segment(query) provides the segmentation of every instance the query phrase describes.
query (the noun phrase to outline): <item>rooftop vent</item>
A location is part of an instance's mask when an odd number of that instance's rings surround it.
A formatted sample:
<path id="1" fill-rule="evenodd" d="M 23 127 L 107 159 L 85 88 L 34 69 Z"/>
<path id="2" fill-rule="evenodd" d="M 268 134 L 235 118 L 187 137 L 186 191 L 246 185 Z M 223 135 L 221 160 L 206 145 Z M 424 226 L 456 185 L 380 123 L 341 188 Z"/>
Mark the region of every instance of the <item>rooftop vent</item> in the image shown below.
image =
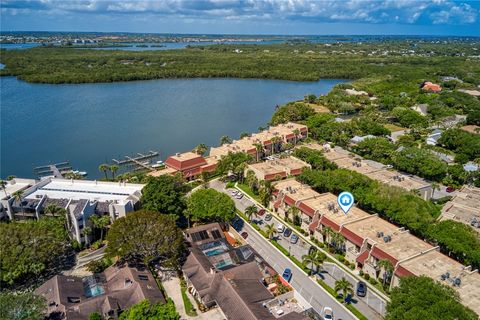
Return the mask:
<path id="1" fill-rule="evenodd" d="M 449 272 L 447 272 L 441 275 L 441 279 L 444 280 L 448 279 L 450 276 Z"/>
<path id="2" fill-rule="evenodd" d="M 377 238 L 380 238 L 384 236 L 384 233 L 382 232 L 377 232 Z"/>
<path id="3" fill-rule="evenodd" d="M 461 284 L 461 279 L 457 277 L 457 279 L 456 277 L 453 281 L 453 285 L 456 286 L 460 286 Z"/>

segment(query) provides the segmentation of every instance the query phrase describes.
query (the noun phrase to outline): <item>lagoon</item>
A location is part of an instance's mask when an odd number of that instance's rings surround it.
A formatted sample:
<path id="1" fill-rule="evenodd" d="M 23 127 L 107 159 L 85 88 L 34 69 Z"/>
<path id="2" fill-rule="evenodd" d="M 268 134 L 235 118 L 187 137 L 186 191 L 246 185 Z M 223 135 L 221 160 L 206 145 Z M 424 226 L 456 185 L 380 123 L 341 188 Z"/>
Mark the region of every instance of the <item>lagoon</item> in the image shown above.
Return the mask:
<path id="1" fill-rule="evenodd" d="M 34 177 L 33 167 L 68 160 L 77 169 L 88 172 L 91 179 L 102 177 L 102 173 L 97 170 L 99 164 L 140 152 L 159 151 L 162 159 L 172 154 L 190 150 L 200 143 L 215 147 L 223 134 L 238 139 L 241 132 L 253 132 L 268 122 L 276 106 L 294 100 L 302 99 L 304 95 L 327 93 L 334 85 L 346 81 L 333 79 L 314 82 L 301 82 L 248 79 L 169 79 L 127 82 L 68 85 L 30 84 L 11 77 L 0 77 L 1 88 L 0 99 L 1 110 L 0 123 L 1 133 L 0 176 Z"/>

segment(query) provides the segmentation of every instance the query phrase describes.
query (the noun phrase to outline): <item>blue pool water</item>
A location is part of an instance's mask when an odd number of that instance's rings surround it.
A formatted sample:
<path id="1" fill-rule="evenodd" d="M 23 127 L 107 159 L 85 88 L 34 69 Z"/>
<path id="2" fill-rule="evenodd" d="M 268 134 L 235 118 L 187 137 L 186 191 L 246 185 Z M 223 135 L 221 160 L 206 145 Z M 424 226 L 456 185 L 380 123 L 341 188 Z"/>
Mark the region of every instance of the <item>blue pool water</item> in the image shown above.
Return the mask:
<path id="1" fill-rule="evenodd" d="M 101 285 L 97 284 L 96 285 L 87 287 L 85 289 L 85 295 L 88 297 L 94 297 L 102 294 L 105 292 L 103 287 Z"/>
<path id="2" fill-rule="evenodd" d="M 217 249 L 209 251 L 206 251 L 205 254 L 207 256 L 212 256 L 220 254 L 225 252 L 225 250 L 220 248 Z"/>

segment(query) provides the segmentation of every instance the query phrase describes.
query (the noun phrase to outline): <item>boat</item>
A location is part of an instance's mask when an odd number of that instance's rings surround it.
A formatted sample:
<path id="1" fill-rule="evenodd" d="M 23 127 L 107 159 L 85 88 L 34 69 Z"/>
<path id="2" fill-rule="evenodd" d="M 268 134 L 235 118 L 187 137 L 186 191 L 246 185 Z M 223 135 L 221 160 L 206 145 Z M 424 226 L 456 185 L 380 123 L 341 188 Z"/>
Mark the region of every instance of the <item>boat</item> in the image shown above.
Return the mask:
<path id="1" fill-rule="evenodd" d="M 73 170 L 72 172 L 73 174 L 77 174 L 81 176 L 86 176 L 89 174 L 85 171 Z"/>

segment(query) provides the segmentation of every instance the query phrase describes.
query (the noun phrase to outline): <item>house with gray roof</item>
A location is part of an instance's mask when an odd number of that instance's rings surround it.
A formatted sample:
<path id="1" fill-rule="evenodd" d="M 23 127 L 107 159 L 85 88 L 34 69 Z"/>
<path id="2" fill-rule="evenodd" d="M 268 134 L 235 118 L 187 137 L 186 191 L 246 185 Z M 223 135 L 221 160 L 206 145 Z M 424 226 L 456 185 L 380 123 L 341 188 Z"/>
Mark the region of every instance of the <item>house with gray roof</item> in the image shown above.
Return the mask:
<path id="1" fill-rule="evenodd" d="M 266 287 L 265 278 L 276 275 L 276 273 L 248 244 L 234 248 L 228 243 L 221 225 L 217 223 L 186 229 L 186 239 L 189 245 L 189 254 L 182 268 L 189 292 L 201 303 L 208 308 L 219 307 L 227 319 L 242 320 L 272 320 L 278 318 L 272 315 L 266 304 L 270 301 L 275 297 Z M 279 318 L 283 320 L 296 319 L 309 319 L 299 313 L 291 312 Z"/>
<path id="2" fill-rule="evenodd" d="M 109 267 L 103 273 L 83 278 L 71 276 L 57 275 L 47 281 L 35 290 L 35 294 L 44 297 L 47 303 L 47 316 L 57 319 L 74 320 L 88 319 L 90 314 L 97 312 L 105 319 L 116 318 L 125 310 L 144 300 L 149 300 L 152 304 L 167 302 L 151 273 L 147 269 L 123 265 Z"/>

